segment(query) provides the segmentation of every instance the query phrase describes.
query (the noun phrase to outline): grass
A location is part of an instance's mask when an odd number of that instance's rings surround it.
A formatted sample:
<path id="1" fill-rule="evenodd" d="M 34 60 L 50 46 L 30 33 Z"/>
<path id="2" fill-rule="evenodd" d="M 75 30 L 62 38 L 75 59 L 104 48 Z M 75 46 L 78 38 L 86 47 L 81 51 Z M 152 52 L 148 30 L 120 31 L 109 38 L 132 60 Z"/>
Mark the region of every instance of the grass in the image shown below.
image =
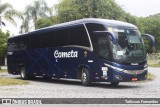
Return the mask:
<path id="1" fill-rule="evenodd" d="M 2 70 L 1 68 L 0 73 L 6 73 L 9 72 L 5 69 Z"/>
<path id="2" fill-rule="evenodd" d="M 0 76 L 0 86 L 4 86 L 17 85 L 25 85 L 29 84 L 29 81 L 19 80 L 20 79 L 7 78 L 1 78 Z"/>
<path id="3" fill-rule="evenodd" d="M 17 85 L 25 85 L 29 84 L 29 81 L 26 81 L 12 78 L 1 78 L 0 76 L 0 86 L 4 86 Z"/>
<path id="4" fill-rule="evenodd" d="M 0 76 L 0 86 L 6 86 L 19 85 L 26 85 L 30 83 L 31 82 L 27 81 L 15 78 L 11 78 Z M 7 73 L 7 70 L 0 70 L 0 73 Z"/>
<path id="5" fill-rule="evenodd" d="M 148 73 L 147 80 L 155 80 L 156 77 L 154 77 L 156 76 L 150 73 Z"/>
<path id="6" fill-rule="evenodd" d="M 160 67 L 160 64 L 149 64 L 150 67 Z"/>

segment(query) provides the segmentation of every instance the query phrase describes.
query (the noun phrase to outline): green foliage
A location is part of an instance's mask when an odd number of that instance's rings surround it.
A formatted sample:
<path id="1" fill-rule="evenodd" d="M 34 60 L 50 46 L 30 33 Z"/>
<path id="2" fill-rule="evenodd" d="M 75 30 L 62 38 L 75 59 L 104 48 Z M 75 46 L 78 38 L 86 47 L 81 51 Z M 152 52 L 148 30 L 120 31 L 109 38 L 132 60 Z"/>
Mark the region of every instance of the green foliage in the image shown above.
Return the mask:
<path id="1" fill-rule="evenodd" d="M 160 44 L 160 26 L 159 28 L 160 24 L 160 17 L 156 16 L 157 17 L 150 17 L 142 18 L 138 18 L 137 17 L 138 21 L 137 25 L 142 33 L 145 33 L 153 35 L 155 37 L 157 46 L 156 47 L 157 52 L 159 52 L 160 50 L 160 45 L 157 44 Z M 149 41 L 145 40 L 145 44 L 148 52 L 151 53 L 152 53 L 152 47 L 151 49 Z"/>
<path id="2" fill-rule="evenodd" d="M 52 21 L 48 18 L 44 18 L 40 19 L 36 22 L 35 29 L 39 29 L 43 27 L 51 26 L 52 25 Z"/>
<path id="3" fill-rule="evenodd" d="M 62 0 L 56 7 L 57 12 L 60 22 L 65 22 L 74 20 L 84 18 L 103 18 L 110 19 L 121 20 L 125 19 L 124 17 L 126 14 L 120 6 L 118 6 L 114 0 Z"/>
<path id="4" fill-rule="evenodd" d="M 44 18 L 43 20 L 43 18 L 37 21 L 36 25 L 37 27 L 35 28 L 41 28 L 46 27 L 52 24 L 50 23 L 53 22 L 52 26 L 54 24 L 66 22 L 71 21 L 78 19 L 87 18 L 99 18 L 112 19 L 126 21 L 135 24 L 136 22 L 136 18 L 125 12 L 119 5 L 118 6 L 114 0 L 61 0 L 59 4 L 57 4 L 55 8 L 56 8 L 57 16 L 52 16 L 55 18 L 52 21 L 53 18 Z M 49 19 L 51 20 L 49 22 Z"/>
<path id="5" fill-rule="evenodd" d="M 44 18 L 40 18 L 42 19 L 37 20 L 35 25 L 36 29 L 38 29 L 50 26 L 56 24 L 60 23 L 59 22 L 58 18 L 55 16 L 51 16 L 53 17 Z"/>
<path id="6" fill-rule="evenodd" d="M 10 35 L 9 32 L 5 33 L 3 33 L 0 29 L 0 60 L 3 60 L 6 56 L 7 48 L 6 50 L 7 44 L 7 39 L 9 36 Z"/>
<path id="7" fill-rule="evenodd" d="M 48 4 L 44 1 L 46 0 L 35 0 L 33 3 L 27 6 L 26 6 L 22 21 L 22 24 L 20 28 L 21 28 L 20 31 L 20 33 L 24 33 L 25 31 L 25 33 L 29 31 L 30 29 L 30 23 L 33 23 L 35 29 L 36 27 L 36 23 L 38 19 L 42 18 L 47 17 L 51 14 L 52 14 L 52 13 L 47 5 Z"/>
<path id="8" fill-rule="evenodd" d="M 138 22 L 137 21 L 137 17 L 135 16 L 130 15 L 129 13 L 124 13 L 126 14 L 122 17 L 124 18 L 120 20 L 123 21 L 134 24 L 135 26 Z"/>

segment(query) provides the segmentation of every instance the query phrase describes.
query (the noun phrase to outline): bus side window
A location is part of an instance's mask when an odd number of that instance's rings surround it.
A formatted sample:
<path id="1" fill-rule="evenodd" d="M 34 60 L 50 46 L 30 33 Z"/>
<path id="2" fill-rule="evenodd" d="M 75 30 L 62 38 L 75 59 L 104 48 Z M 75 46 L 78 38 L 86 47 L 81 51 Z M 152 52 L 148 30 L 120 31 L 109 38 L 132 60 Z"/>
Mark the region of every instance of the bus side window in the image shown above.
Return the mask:
<path id="1" fill-rule="evenodd" d="M 24 50 L 25 48 L 25 46 L 24 41 L 20 41 L 19 44 L 20 50 Z"/>
<path id="2" fill-rule="evenodd" d="M 8 42 L 7 50 L 10 51 L 12 51 L 12 46 L 10 42 Z"/>
<path id="3" fill-rule="evenodd" d="M 77 26 L 73 28 L 70 28 L 69 39 L 69 45 L 76 45 L 81 46 L 90 47 L 90 44 L 88 36 L 86 30 L 83 25 L 79 25 L 81 26 Z"/>
<path id="4" fill-rule="evenodd" d="M 41 38 L 41 43 L 40 43 L 42 48 L 52 47 L 54 43 L 53 39 L 54 40 L 53 32 L 52 34 L 52 32 L 49 32 L 42 34 L 40 38 Z"/>
<path id="5" fill-rule="evenodd" d="M 16 43 L 12 43 L 13 51 L 17 51 L 18 49 L 18 44 Z"/>
<path id="6" fill-rule="evenodd" d="M 62 47 L 60 46 L 65 46 L 69 45 L 68 42 L 69 37 L 68 39 L 69 35 L 68 37 L 69 34 L 68 29 L 64 29 L 66 28 L 55 31 L 54 35 L 55 37 L 54 43 L 55 41 L 54 46 L 55 47 L 60 47 L 58 46 Z"/>

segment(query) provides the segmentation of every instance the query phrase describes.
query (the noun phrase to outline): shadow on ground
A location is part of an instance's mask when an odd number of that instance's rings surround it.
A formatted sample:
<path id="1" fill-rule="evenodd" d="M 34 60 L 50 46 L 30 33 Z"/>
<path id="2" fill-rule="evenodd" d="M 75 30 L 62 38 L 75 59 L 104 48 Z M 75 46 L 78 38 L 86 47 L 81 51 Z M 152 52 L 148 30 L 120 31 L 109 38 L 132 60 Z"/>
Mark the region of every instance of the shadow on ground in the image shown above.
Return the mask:
<path id="1" fill-rule="evenodd" d="M 113 89 L 125 89 L 130 88 L 128 89 L 133 88 L 139 88 L 143 87 L 141 85 L 137 85 L 138 83 L 136 85 L 132 85 L 136 83 L 132 83 L 130 82 L 123 84 L 125 83 L 121 83 L 118 85 L 112 85 L 108 82 L 105 83 L 105 82 L 98 83 L 100 82 L 96 83 L 95 82 L 93 83 L 89 86 L 86 87 L 90 87 L 102 88 Z M 49 79 L 39 78 L 35 78 L 29 81 L 33 82 L 31 81 L 36 82 L 49 83 L 53 84 L 57 84 L 72 85 L 78 85 L 76 86 L 82 85 L 80 80 L 76 80 L 64 79 Z M 21 79 L 20 77 L 16 77 L 16 79 Z"/>

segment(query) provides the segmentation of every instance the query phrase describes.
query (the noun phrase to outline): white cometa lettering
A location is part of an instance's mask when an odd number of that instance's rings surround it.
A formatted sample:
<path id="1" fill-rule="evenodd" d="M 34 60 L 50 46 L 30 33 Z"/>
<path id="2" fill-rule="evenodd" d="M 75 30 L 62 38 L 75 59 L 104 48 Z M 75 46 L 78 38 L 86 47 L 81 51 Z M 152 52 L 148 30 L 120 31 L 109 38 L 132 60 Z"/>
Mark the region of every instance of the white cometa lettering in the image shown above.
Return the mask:
<path id="1" fill-rule="evenodd" d="M 54 55 L 55 58 L 74 58 L 78 57 L 78 51 L 74 51 L 72 50 L 68 52 L 60 52 L 57 50 L 55 50 Z"/>

